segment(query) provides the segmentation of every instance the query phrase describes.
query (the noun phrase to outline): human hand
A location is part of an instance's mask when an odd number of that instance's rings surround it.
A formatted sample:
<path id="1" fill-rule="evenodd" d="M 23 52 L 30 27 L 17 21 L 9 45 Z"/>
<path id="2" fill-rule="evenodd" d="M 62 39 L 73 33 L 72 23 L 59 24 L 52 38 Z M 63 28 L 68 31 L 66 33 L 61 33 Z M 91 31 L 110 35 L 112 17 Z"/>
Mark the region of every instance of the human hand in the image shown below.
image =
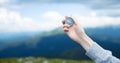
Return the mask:
<path id="1" fill-rule="evenodd" d="M 73 19 L 74 20 L 74 24 L 71 26 L 70 26 L 67 24 L 65 24 L 65 19 L 68 17 L 64 17 L 66 18 L 62 21 L 63 25 L 63 28 L 66 34 L 72 39 L 77 42 L 81 41 L 80 40 L 80 37 L 81 39 L 83 35 L 85 35 L 84 29 L 83 28 L 79 23 L 78 21 Z"/>
<path id="2" fill-rule="evenodd" d="M 91 47 L 93 43 L 94 43 L 92 39 L 88 37 L 86 33 L 85 33 L 83 28 L 80 23 L 76 20 L 74 20 L 74 24 L 71 26 L 70 26 L 67 24 L 65 24 L 65 19 L 61 22 L 63 23 L 63 28 L 65 33 L 73 40 L 79 44 L 87 51 L 90 47 L 90 45 Z M 68 17 L 64 17 L 66 18 Z"/>

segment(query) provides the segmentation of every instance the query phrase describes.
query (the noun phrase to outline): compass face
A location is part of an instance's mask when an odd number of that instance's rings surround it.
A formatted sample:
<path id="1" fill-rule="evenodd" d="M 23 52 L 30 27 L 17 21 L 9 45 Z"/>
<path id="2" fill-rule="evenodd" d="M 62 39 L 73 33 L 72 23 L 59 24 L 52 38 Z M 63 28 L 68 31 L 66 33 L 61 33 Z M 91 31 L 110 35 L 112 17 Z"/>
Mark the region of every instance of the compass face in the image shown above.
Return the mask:
<path id="1" fill-rule="evenodd" d="M 70 25 L 71 27 L 73 25 L 74 21 L 71 17 L 67 17 L 66 20 L 66 24 Z"/>

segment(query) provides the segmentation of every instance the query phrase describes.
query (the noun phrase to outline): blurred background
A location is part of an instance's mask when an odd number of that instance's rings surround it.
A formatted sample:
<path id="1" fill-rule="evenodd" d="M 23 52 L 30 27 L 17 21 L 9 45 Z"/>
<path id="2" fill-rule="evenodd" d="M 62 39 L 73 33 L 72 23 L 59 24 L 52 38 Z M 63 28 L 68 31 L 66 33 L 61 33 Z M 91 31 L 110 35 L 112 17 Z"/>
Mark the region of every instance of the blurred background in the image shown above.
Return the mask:
<path id="1" fill-rule="evenodd" d="M 104 48 L 112 51 L 114 56 L 115 56 L 120 59 L 120 1 L 118 0 L 0 0 L 0 63 L 93 63 L 93 61 L 88 58 L 85 54 L 85 53 L 84 49 L 73 41 L 63 32 L 62 25 L 61 21 L 64 19 L 64 16 L 68 16 L 72 17 L 77 20 L 80 21 L 81 25 L 84 27 L 85 31 L 93 40 L 99 44 Z"/>

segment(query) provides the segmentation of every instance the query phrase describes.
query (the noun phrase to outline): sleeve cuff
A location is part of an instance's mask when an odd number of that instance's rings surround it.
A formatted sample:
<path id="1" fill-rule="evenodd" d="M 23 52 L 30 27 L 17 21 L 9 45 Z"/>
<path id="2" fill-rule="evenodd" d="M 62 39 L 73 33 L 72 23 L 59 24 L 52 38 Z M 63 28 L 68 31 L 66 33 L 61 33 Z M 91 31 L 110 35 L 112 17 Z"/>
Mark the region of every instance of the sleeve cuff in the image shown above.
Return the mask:
<path id="1" fill-rule="evenodd" d="M 96 60 L 94 61 L 99 60 L 105 58 L 105 56 L 108 56 L 112 54 L 110 51 L 104 49 L 96 43 L 94 41 L 94 43 L 89 49 L 86 53 L 87 56 L 93 60 Z"/>

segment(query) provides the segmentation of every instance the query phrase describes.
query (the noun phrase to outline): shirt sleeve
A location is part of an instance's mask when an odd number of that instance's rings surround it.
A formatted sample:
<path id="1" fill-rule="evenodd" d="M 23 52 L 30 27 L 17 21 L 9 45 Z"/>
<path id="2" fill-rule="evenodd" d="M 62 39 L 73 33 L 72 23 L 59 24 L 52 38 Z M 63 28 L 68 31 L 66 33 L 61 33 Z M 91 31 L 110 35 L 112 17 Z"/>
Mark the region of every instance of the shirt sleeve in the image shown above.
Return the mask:
<path id="1" fill-rule="evenodd" d="M 96 43 L 94 43 L 86 53 L 86 55 L 90 58 L 96 62 L 94 63 L 120 63 L 120 60 L 112 55 L 111 51 L 103 49 L 103 48 Z"/>

